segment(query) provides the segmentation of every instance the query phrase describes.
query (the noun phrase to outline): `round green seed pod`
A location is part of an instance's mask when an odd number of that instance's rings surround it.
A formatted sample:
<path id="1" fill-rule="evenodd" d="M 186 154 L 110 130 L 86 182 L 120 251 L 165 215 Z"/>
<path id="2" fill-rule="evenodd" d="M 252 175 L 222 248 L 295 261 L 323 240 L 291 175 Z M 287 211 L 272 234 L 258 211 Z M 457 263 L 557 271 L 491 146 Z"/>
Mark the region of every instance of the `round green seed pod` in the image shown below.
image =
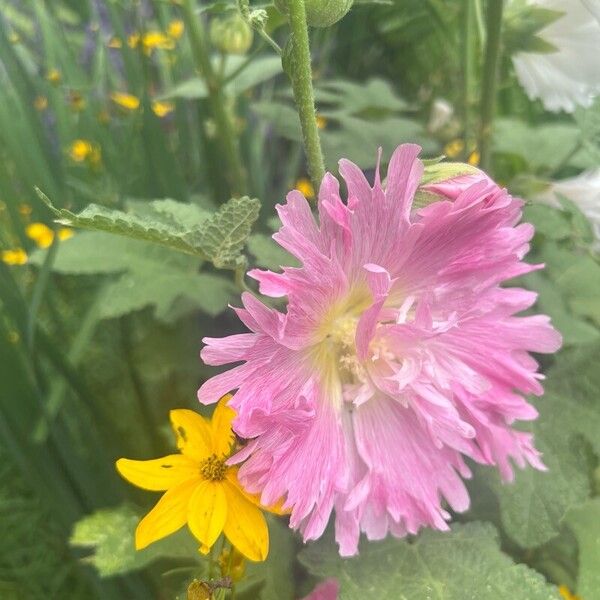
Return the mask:
<path id="1" fill-rule="evenodd" d="M 250 48 L 253 41 L 253 30 L 238 13 L 235 13 L 223 19 L 215 18 L 211 21 L 210 30 L 210 38 L 214 47 L 226 54 L 244 55 Z"/>
<path id="2" fill-rule="evenodd" d="M 354 0 L 305 0 L 307 21 L 310 26 L 317 27 L 329 27 L 343 18 L 348 12 L 352 6 Z M 274 0 L 278 10 L 284 14 L 288 14 L 287 0 Z"/>

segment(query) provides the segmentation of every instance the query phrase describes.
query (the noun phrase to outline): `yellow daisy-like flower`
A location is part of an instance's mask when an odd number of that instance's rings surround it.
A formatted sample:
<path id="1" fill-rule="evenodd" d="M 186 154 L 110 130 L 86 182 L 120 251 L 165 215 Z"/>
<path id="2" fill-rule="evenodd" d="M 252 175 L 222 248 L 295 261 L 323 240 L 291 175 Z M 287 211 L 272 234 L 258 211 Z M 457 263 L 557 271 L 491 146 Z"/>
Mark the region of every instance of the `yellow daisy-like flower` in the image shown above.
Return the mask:
<path id="1" fill-rule="evenodd" d="M 303 194 L 307 199 L 312 199 L 315 195 L 315 191 L 313 186 L 310 180 L 306 178 L 301 178 L 296 181 L 295 188 Z"/>
<path id="2" fill-rule="evenodd" d="M 43 248 L 48 248 L 52 243 L 54 238 L 54 234 L 53 230 L 43 223 L 39 222 L 33 222 L 28 225 L 25 231 L 27 236 L 35 242 L 38 247 Z"/>
<path id="3" fill-rule="evenodd" d="M 46 78 L 49 82 L 53 84 L 57 84 L 61 81 L 62 77 L 60 71 L 56 68 L 52 68 L 48 70 L 46 74 Z"/>
<path id="4" fill-rule="evenodd" d="M 477 150 L 473 150 L 470 154 L 467 161 L 468 163 L 469 164 L 476 167 L 479 166 L 480 158 L 480 154 Z"/>
<path id="5" fill-rule="evenodd" d="M 36 110 L 37 110 L 41 112 L 45 110 L 48 106 L 48 98 L 42 95 L 40 95 L 35 98 L 33 103 Z"/>
<path id="6" fill-rule="evenodd" d="M 21 248 L 5 250 L 1 251 L 1 257 L 3 262 L 8 265 L 22 265 L 27 263 L 28 257 L 27 253 Z"/>
<path id="7" fill-rule="evenodd" d="M 268 527 L 258 499 L 244 490 L 236 477 L 238 468 L 225 463 L 231 452 L 234 436 L 231 426 L 235 413 L 227 404 L 232 395 L 226 395 L 219 401 L 210 422 L 194 411 L 183 409 L 171 410 L 170 418 L 180 454 L 172 454 L 158 459 L 143 461 L 121 458 L 116 463 L 117 470 L 129 482 L 143 489 L 165 492 L 153 509 L 139 523 L 135 535 L 135 548 L 140 549 L 178 530 L 187 523 L 192 533 L 201 543 L 201 552 L 207 553 L 223 531 L 230 542 L 247 558 L 254 561 L 265 560 L 269 547 Z"/>
<path id="8" fill-rule="evenodd" d="M 164 117 L 171 113 L 174 109 L 174 105 L 172 102 L 164 101 L 159 101 L 157 100 L 152 102 L 152 109 L 155 114 L 160 118 Z"/>
<path id="9" fill-rule="evenodd" d="M 325 129 L 327 125 L 328 121 L 326 117 L 325 117 L 318 114 L 316 116 L 316 123 L 318 128 L 321 129 Z"/>
<path id="10" fill-rule="evenodd" d="M 179 39 L 183 35 L 184 29 L 184 24 L 182 20 L 174 20 L 169 23 L 167 30 L 168 36 L 174 39 Z"/>
<path id="11" fill-rule="evenodd" d="M 140 105 L 140 100 L 135 96 L 127 93 L 117 92 L 112 92 L 109 97 L 118 105 L 123 108 L 127 110 L 133 111 L 138 109 Z"/>
<path id="12" fill-rule="evenodd" d="M 562 597 L 566 600 L 581 600 L 579 596 L 572 594 L 568 587 L 565 585 L 560 585 L 559 588 L 559 592 Z"/>
<path id="13" fill-rule="evenodd" d="M 455 158 L 459 156 L 463 151 L 465 146 L 463 140 L 459 139 L 455 139 L 448 143 L 444 148 L 444 154 L 450 158 Z"/>

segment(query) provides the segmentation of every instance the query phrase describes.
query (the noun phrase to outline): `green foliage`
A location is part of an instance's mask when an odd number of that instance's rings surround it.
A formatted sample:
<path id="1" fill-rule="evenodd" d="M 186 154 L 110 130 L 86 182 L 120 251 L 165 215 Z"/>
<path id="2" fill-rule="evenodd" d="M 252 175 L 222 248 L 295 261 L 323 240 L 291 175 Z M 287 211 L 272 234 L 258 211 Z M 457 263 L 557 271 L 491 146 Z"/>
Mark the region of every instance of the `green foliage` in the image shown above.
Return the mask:
<path id="1" fill-rule="evenodd" d="M 199 556 L 196 542 L 186 529 L 154 543 L 143 550 L 136 551 L 134 545 L 134 533 L 141 516 L 129 506 L 100 510 L 80 520 L 75 526 L 70 541 L 72 546 L 91 550 L 92 554 L 83 560 L 93 565 L 97 570 L 101 577 L 109 577 L 141 569 L 160 558 L 176 559 L 188 563 Z"/>
<path id="2" fill-rule="evenodd" d="M 566 523 L 574 532 L 578 542 L 579 550 L 579 572 L 576 593 L 586 600 L 596 600 L 600 599 L 600 553 L 600 498 L 595 498 L 582 505 L 570 510 L 566 518 Z"/>
<path id="3" fill-rule="evenodd" d="M 246 197 L 230 199 L 215 213 L 210 215 L 199 209 L 182 206 L 172 200 L 153 201 L 147 210 L 123 212 L 92 204 L 77 215 L 66 209 L 56 209 L 42 193 L 41 198 L 55 214 L 60 224 L 107 232 L 129 237 L 133 239 L 150 241 L 163 246 L 212 261 L 216 268 L 237 268 L 244 262 L 240 254 L 253 224 L 257 219 L 260 206 L 258 200 Z"/>
<path id="4" fill-rule="evenodd" d="M 73 275 L 118 274 L 117 278 L 103 288 L 98 318 L 115 318 L 152 305 L 157 318 L 169 323 L 183 314 L 179 311 L 180 301 L 185 301 L 187 311 L 199 309 L 214 316 L 224 309 L 232 297 L 234 289 L 233 284 L 220 276 L 197 272 L 202 262 L 195 257 L 175 252 L 167 248 L 130 238 L 112 236 L 102 231 L 80 233 L 61 243 L 52 267 L 54 272 Z M 33 264 L 42 265 L 46 251 L 39 251 L 30 258 Z"/>
<path id="5" fill-rule="evenodd" d="M 246 62 L 246 57 L 240 56 L 228 56 L 225 64 L 224 73 L 228 81 L 226 89 L 231 96 L 238 96 L 250 89 L 282 73 L 281 61 L 276 57 L 258 57 L 242 69 Z M 199 77 L 194 77 L 175 85 L 172 89 L 166 91 L 161 95 L 162 99 L 180 98 L 189 100 L 207 98 L 208 90 L 203 79 Z"/>
<path id="6" fill-rule="evenodd" d="M 527 428 L 535 433 L 536 446 L 542 451 L 544 461 L 548 468 L 547 473 L 531 469 L 517 470 L 515 481 L 512 485 L 501 485 L 496 475 L 491 476 L 499 500 L 503 527 L 508 535 L 522 547 L 538 546 L 559 534 L 560 523 L 569 509 L 589 496 L 590 492 L 589 476 L 590 468 L 589 456 L 582 438 L 593 447 L 596 454 L 600 457 L 600 442 L 597 434 L 600 429 L 600 400 L 597 391 L 600 387 L 600 372 L 596 365 L 600 344 L 594 343 L 563 352 L 558 362 L 548 373 L 545 396 L 536 403 L 540 412 L 540 417 Z"/>
<path id="7" fill-rule="evenodd" d="M 345 156 L 364 168 L 374 167 L 377 159 L 376 149 L 381 146 L 387 159 L 398 144 L 411 141 L 422 144 L 425 154 L 434 153 L 439 149 L 419 123 L 403 114 L 409 109 L 408 104 L 397 96 L 389 84 L 381 79 L 370 79 L 363 83 L 340 80 L 329 80 L 316 87 L 317 112 L 328 121 L 321 135 L 327 168 L 335 170 L 338 157 Z M 294 141 L 302 140 L 298 115 L 288 103 L 280 101 L 256 102 L 252 109 L 271 124 L 281 136 Z"/>
<path id="8" fill-rule="evenodd" d="M 310 572 L 321 577 L 336 577 L 341 585 L 340 596 L 346 600 L 378 600 L 382 598 L 396 598 L 400 600 L 432 599 L 439 600 L 494 600 L 517 597 L 529 600 L 550 600 L 559 598 L 556 589 L 546 583 L 539 574 L 522 565 L 515 565 L 510 558 L 500 551 L 496 532 L 490 524 L 471 523 L 464 525 L 454 525 L 451 533 L 424 531 L 413 541 L 391 539 L 362 545 L 358 558 L 341 559 L 332 543 L 324 541 L 316 543 L 301 553 L 301 559 Z"/>

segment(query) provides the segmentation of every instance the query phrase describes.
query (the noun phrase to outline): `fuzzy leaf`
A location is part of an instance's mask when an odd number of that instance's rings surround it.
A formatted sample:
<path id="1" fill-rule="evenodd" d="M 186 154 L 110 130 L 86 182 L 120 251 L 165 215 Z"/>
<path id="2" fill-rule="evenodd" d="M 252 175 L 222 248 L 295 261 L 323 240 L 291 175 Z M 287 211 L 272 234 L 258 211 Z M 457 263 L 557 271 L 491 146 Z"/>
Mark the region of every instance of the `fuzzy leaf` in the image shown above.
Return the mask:
<path id="1" fill-rule="evenodd" d="M 600 388 L 600 371 L 597 367 L 597 357 L 600 350 L 598 342 L 562 352 L 557 359 L 557 364 L 547 374 L 546 394 L 537 403 L 541 416 L 527 428 L 535 433 L 536 446 L 543 452 L 543 459 L 548 468 L 546 473 L 529 468 L 517 471 L 514 483 L 507 485 L 500 484 L 497 477 L 493 475 L 495 489 L 500 505 L 502 522 L 507 534 L 522 547 L 535 547 L 558 535 L 561 521 L 570 507 L 585 500 L 589 494 L 589 462 L 585 446 L 580 440 L 581 435 L 593 446 L 595 452 L 600 456 L 600 400 L 596 391 Z"/>
<path id="2" fill-rule="evenodd" d="M 523 600 L 554 600 L 559 598 L 556 588 L 547 584 L 541 575 L 523 565 L 515 565 L 511 559 L 500 551 L 496 531 L 491 524 L 472 523 L 464 525 L 455 524 L 451 532 L 423 531 L 413 542 L 391 538 L 380 542 L 368 542 L 361 546 L 360 555 L 349 559 L 340 558 L 333 544 L 323 541 L 315 544 L 301 553 L 300 558 L 312 574 L 322 577 L 336 577 L 340 585 L 340 597 L 346 600 L 379 600 L 383 598 L 393 598 L 399 600 L 497 600 L 501 598 L 519 598 Z"/>
<path id="3" fill-rule="evenodd" d="M 586 600 L 600 600 L 600 498 L 595 498 L 570 511 L 565 521 L 573 531 L 577 539 L 579 548 L 579 570 L 577 584 L 577 594 Z"/>
<path id="4" fill-rule="evenodd" d="M 130 572 L 143 568 L 157 559 L 164 558 L 180 559 L 188 562 L 198 556 L 197 544 L 185 529 L 153 544 L 141 551 L 136 551 L 134 544 L 134 533 L 141 516 L 129 506 L 99 510 L 76 523 L 70 541 L 71 546 L 90 548 L 94 552 L 82 560 L 93 565 L 101 577 L 108 577 Z"/>
<path id="5" fill-rule="evenodd" d="M 243 261 L 241 251 L 255 221 L 260 207 L 258 200 L 245 197 L 232 199 L 225 203 L 212 215 L 202 209 L 171 200 L 158 200 L 141 207 L 139 202 L 133 206 L 138 210 L 126 212 L 92 204 L 77 214 L 65 209 L 56 209 L 42 192 L 38 192 L 40 197 L 57 217 L 56 221 L 62 224 L 121 235 L 138 240 L 146 240 L 188 254 L 194 255 L 212 261 L 217 268 L 237 268 Z"/>
<path id="6" fill-rule="evenodd" d="M 225 309 L 233 294 L 233 284 L 219 275 L 197 273 L 202 261 L 196 257 L 181 254 L 160 246 L 129 238 L 112 236 L 106 232 L 80 232 L 60 245 L 52 267 L 55 272 L 74 275 L 114 274 L 118 277 L 104 288 L 99 318 L 113 318 L 150 306 L 154 307 L 157 318 L 170 323 L 183 314 L 178 308 L 178 302 L 187 301 L 187 312 L 198 308 L 213 316 Z M 30 259 L 31 264 L 42 265 L 47 250 L 37 250 Z"/>

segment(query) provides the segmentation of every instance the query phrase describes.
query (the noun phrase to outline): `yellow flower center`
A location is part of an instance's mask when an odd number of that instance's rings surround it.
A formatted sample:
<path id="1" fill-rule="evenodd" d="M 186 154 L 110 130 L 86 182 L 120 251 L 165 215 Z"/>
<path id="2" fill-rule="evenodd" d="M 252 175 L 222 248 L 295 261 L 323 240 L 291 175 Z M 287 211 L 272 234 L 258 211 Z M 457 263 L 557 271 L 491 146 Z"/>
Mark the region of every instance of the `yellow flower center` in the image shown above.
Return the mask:
<path id="1" fill-rule="evenodd" d="M 203 478 L 210 481 L 220 481 L 224 479 L 227 468 L 223 460 L 219 459 L 216 454 L 213 454 L 200 463 L 200 472 Z"/>

